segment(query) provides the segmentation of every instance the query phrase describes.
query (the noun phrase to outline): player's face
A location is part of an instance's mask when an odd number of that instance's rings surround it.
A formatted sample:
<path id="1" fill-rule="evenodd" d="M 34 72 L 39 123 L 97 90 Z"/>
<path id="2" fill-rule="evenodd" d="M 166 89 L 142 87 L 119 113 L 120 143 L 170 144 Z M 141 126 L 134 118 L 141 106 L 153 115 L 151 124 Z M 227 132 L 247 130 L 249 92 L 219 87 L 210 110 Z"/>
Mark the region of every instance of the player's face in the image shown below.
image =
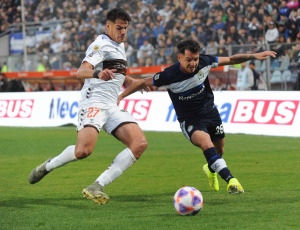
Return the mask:
<path id="1" fill-rule="evenodd" d="M 184 54 L 179 53 L 177 56 L 178 60 L 180 63 L 180 67 L 183 73 L 193 73 L 196 69 L 199 63 L 199 53 L 192 53 L 191 51 L 187 50 L 186 49 Z"/>
<path id="2" fill-rule="evenodd" d="M 108 21 L 106 25 L 107 31 L 108 36 L 113 40 L 118 43 L 123 43 L 126 37 L 127 29 L 128 25 L 128 21 L 124 21 L 120 19 L 118 19 L 114 22 Z"/>

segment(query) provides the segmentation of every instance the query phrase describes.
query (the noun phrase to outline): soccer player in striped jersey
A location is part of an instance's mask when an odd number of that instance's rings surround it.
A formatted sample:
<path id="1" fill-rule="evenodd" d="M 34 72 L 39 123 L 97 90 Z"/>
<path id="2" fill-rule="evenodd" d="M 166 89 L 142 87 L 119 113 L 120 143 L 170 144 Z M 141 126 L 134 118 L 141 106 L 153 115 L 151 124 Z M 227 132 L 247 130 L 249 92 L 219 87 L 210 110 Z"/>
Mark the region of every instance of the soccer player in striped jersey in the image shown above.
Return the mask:
<path id="1" fill-rule="evenodd" d="M 203 171 L 207 175 L 211 189 L 215 191 L 219 191 L 219 185 L 217 175 L 218 173 L 227 183 L 227 191 L 232 194 L 239 194 L 245 191 L 239 182 L 231 173 L 222 157 L 224 152 L 225 136 L 223 125 L 218 111 L 214 104 L 214 96 L 210 86 L 208 76 L 210 69 L 219 66 L 237 64 L 250 60 L 258 59 L 262 60 L 266 59 L 270 56 L 276 58 L 276 53 L 272 51 L 265 51 L 260 53 L 246 54 L 238 54 L 228 57 L 221 57 L 206 55 L 200 55 L 200 48 L 199 43 L 191 39 L 187 39 L 178 43 L 177 47 L 178 53 L 177 57 L 178 62 L 151 77 L 136 81 L 127 88 L 119 97 L 118 102 L 130 94 L 147 86 L 166 86 L 168 92 L 174 106 L 181 129 L 186 138 L 190 140 L 192 144 L 202 149 L 207 162 L 203 167 Z"/>

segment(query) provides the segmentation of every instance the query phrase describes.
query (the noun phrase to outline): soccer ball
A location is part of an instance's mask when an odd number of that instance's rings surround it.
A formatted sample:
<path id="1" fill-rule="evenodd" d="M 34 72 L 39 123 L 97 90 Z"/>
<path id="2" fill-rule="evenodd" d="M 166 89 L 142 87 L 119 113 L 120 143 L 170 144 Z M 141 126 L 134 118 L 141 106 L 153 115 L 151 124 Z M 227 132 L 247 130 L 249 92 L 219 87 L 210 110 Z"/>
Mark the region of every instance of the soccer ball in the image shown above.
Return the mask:
<path id="1" fill-rule="evenodd" d="M 174 198 L 174 206 L 176 211 L 181 215 L 195 215 L 202 209 L 203 205 L 203 197 L 200 191 L 194 188 L 195 187 L 186 186 L 181 188 L 175 193 Z"/>

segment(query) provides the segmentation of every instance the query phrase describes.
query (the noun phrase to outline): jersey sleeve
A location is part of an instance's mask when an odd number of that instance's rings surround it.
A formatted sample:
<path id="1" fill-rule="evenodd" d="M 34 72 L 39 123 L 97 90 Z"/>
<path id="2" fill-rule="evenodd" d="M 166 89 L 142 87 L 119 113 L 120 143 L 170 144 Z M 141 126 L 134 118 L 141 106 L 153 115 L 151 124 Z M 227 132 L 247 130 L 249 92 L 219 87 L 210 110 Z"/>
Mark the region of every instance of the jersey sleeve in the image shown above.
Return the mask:
<path id="1" fill-rule="evenodd" d="M 204 61 L 207 66 L 211 66 L 211 68 L 215 68 L 218 67 L 218 58 L 217 56 L 205 55 L 200 55 L 200 58 Z"/>
<path id="2" fill-rule="evenodd" d="M 166 85 L 168 85 L 167 79 L 166 75 L 164 71 L 156 73 L 153 77 L 153 85 L 158 87 Z"/>
<path id="3" fill-rule="evenodd" d="M 86 55 L 82 62 L 86 61 L 87 62 L 88 62 L 94 66 L 101 62 L 105 59 L 105 52 L 104 47 L 103 47 L 99 45 L 94 42 L 87 48 Z"/>

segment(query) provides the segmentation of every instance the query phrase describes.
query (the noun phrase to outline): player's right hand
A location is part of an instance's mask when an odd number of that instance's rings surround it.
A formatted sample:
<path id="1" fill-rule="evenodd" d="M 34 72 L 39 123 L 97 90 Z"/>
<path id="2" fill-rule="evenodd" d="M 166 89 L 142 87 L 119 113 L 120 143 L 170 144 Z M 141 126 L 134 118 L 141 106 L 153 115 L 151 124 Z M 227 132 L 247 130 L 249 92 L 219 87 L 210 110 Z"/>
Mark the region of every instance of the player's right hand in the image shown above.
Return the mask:
<path id="1" fill-rule="evenodd" d="M 105 69 L 99 73 L 98 78 L 103 80 L 106 81 L 111 80 L 116 78 L 115 74 L 114 73 L 118 70 L 114 69 Z"/>

